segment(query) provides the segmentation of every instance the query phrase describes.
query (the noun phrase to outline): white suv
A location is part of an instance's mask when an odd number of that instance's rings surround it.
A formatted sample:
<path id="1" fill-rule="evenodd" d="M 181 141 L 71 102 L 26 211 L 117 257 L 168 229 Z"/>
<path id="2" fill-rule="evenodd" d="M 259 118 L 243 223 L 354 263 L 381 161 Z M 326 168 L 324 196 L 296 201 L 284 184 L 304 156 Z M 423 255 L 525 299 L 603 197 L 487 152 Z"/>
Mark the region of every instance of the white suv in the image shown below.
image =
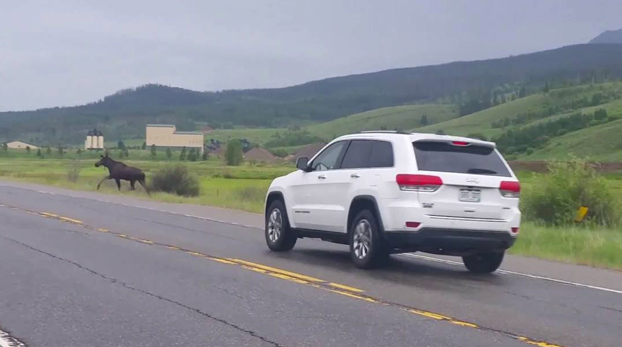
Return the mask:
<path id="1" fill-rule="evenodd" d="M 359 268 L 371 268 L 381 263 L 391 253 L 422 251 L 437 254 L 462 256 L 465 265 L 471 272 L 484 273 L 494 272 L 502 262 L 505 250 L 512 246 L 518 234 L 521 215 L 519 208 L 520 184 L 509 166 L 497 150 L 494 143 L 454 136 L 376 131 L 342 136 L 332 141 L 310 160 L 304 157 L 297 159 L 297 171 L 274 180 L 268 190 L 265 207 L 265 236 L 268 247 L 274 251 L 287 251 L 293 248 L 298 238 L 309 237 L 349 245 L 352 260 Z"/>

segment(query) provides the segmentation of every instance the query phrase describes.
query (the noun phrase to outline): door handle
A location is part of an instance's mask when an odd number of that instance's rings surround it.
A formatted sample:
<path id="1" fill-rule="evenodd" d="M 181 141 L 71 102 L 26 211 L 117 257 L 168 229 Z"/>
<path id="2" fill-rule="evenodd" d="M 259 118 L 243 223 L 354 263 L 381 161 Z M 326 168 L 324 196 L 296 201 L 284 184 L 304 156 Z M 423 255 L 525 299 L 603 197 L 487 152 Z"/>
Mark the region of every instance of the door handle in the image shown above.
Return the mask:
<path id="1" fill-rule="evenodd" d="M 318 175 L 318 179 L 322 179 L 320 180 L 326 179 L 326 176 L 324 175 Z"/>
<path id="2" fill-rule="evenodd" d="M 360 178 L 360 175 L 356 173 L 352 173 L 354 174 L 351 174 L 351 178 Z"/>

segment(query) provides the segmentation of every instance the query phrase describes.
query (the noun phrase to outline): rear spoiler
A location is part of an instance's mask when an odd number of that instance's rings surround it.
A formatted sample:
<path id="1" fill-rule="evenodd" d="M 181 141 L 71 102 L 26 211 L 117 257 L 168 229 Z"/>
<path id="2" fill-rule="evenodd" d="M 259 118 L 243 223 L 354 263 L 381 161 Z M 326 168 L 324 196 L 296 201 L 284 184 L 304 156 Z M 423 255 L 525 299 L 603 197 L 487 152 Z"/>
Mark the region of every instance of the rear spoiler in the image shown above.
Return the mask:
<path id="1" fill-rule="evenodd" d="M 447 143 L 459 147 L 468 147 L 473 145 L 492 148 L 496 148 L 496 143 L 474 139 L 468 138 L 451 137 L 446 139 L 436 138 L 424 138 L 414 141 L 414 143 L 421 142 L 432 142 Z"/>

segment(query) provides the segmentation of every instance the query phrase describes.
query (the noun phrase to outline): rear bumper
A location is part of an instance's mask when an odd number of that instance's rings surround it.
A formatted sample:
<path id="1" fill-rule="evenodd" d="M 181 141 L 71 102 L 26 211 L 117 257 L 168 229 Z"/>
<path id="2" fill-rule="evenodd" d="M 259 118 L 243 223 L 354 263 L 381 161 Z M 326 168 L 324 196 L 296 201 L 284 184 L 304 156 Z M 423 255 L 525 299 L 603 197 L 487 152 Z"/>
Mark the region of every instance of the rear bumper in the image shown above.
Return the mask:
<path id="1" fill-rule="evenodd" d="M 435 228 L 421 228 L 420 230 L 411 232 L 397 231 L 384 231 L 384 237 L 389 246 L 398 252 L 402 252 L 419 251 L 436 254 L 455 255 L 467 255 L 480 252 L 498 252 L 503 251 L 511 247 L 514 243 L 516 238 L 505 231 L 475 230 Z"/>

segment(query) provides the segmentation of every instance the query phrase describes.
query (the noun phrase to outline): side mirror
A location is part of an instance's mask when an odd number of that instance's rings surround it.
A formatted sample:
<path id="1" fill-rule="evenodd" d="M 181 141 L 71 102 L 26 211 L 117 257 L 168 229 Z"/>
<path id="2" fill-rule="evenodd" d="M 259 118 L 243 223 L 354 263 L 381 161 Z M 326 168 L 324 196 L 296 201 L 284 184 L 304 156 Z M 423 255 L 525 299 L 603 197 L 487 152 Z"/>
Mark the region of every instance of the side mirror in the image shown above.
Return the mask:
<path id="1" fill-rule="evenodd" d="M 296 163 L 296 168 L 305 172 L 308 172 L 309 170 L 308 162 L 308 158 L 306 157 L 298 157 Z"/>

